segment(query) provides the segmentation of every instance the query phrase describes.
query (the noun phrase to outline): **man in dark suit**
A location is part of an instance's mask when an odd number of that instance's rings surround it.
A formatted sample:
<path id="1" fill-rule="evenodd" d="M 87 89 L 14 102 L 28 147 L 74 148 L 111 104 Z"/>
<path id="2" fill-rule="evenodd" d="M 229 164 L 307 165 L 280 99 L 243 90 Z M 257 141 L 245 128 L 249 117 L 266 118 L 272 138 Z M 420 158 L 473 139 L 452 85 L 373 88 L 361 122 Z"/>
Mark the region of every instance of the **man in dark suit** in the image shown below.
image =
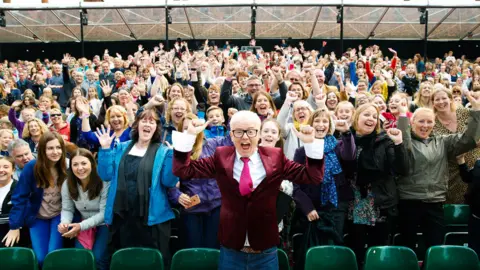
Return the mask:
<path id="1" fill-rule="evenodd" d="M 213 156 L 201 160 L 191 161 L 190 154 L 197 134 L 203 131 L 207 124 L 195 122 L 190 123 L 186 133 L 173 132 L 174 158 L 173 173 L 182 179 L 203 178 L 215 178 L 222 194 L 222 202 L 218 237 L 221 244 L 221 250 L 219 268 L 223 270 L 230 269 L 278 269 L 277 245 L 279 241 L 276 212 L 276 201 L 281 182 L 286 179 L 299 183 L 321 184 L 323 177 L 323 141 L 314 139 L 314 129 L 309 126 L 302 127 L 301 132 L 295 131 L 299 139 L 305 144 L 307 159 L 305 167 L 286 158 L 281 148 L 257 147 L 261 123 L 259 118 L 255 113 L 248 111 L 240 111 L 233 116 L 230 123 L 231 128 L 230 135 L 235 147 L 218 147 Z"/>

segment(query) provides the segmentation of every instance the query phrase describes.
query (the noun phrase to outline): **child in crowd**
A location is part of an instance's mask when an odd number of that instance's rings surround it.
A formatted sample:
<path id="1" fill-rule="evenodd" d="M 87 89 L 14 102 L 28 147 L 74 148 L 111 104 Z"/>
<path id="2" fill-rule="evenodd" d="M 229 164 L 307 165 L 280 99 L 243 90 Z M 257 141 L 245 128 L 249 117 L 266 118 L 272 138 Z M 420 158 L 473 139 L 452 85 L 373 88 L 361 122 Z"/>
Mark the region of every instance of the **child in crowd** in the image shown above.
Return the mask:
<path id="1" fill-rule="evenodd" d="M 215 106 L 211 106 L 207 111 L 206 113 L 207 117 L 207 120 L 210 121 L 210 125 L 205 129 L 204 133 L 206 138 L 222 137 L 226 135 L 227 133 L 227 129 L 224 124 L 225 123 L 225 119 L 223 114 L 223 110 L 219 107 Z"/>

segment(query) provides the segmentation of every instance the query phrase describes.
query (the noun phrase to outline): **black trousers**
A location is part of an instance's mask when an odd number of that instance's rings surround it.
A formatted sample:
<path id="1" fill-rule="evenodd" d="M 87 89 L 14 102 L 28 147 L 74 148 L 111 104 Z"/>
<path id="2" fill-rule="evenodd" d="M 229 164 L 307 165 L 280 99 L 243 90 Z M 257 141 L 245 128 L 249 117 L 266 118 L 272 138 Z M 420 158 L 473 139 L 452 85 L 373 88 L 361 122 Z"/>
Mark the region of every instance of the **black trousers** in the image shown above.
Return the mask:
<path id="1" fill-rule="evenodd" d="M 470 217 L 468 227 L 468 246 L 474 250 L 477 254 L 480 254 L 480 218 L 471 214 Z"/>
<path id="2" fill-rule="evenodd" d="M 166 268 L 169 269 L 171 258 L 169 246 L 170 245 L 171 221 L 169 221 L 151 226 L 145 226 L 143 217 L 136 217 L 130 216 L 123 218 L 115 214 L 112 224 L 109 228 L 110 233 L 108 247 L 110 257 L 116 251 L 123 248 L 136 247 L 142 247 L 158 249 L 161 252 Z"/>
<path id="3" fill-rule="evenodd" d="M 402 235 L 403 242 L 401 244 L 414 250 L 415 250 L 416 240 L 416 233 L 420 230 L 423 234 L 425 241 L 425 245 L 426 249 L 433 246 L 442 244 L 445 233 L 445 225 L 444 218 L 443 203 L 428 203 L 417 200 L 400 200 L 399 205 L 399 228 Z"/>
<path id="4" fill-rule="evenodd" d="M 351 228 L 351 247 L 354 252 L 356 256 L 359 269 L 361 269 L 360 267 L 365 258 L 366 251 L 365 246 L 368 245 L 368 247 L 379 246 L 383 246 L 390 245 L 391 243 L 390 235 L 392 234 L 394 225 L 398 214 L 396 207 L 385 209 L 380 209 L 380 216 L 381 222 L 376 222 L 374 226 L 370 226 L 358 224 L 353 224 Z"/>

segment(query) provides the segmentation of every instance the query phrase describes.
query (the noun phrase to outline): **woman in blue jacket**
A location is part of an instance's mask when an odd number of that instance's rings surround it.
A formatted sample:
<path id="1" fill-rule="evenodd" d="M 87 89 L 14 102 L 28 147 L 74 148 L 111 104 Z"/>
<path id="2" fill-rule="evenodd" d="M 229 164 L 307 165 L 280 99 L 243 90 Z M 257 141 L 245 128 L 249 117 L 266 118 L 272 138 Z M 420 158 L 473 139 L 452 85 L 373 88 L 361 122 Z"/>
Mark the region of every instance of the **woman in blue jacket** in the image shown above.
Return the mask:
<path id="1" fill-rule="evenodd" d="M 63 242 L 62 237 L 57 228 L 60 222 L 61 205 L 61 187 L 67 176 L 65 159 L 66 153 L 65 145 L 63 139 L 60 134 L 48 132 L 43 134 L 39 142 L 38 153 L 38 158 L 29 162 L 23 170 L 16 188 L 12 196 L 12 201 L 13 207 L 10 212 L 9 222 L 10 230 L 3 240 L 6 246 L 12 246 L 19 241 L 21 227 L 29 227 L 32 246 L 38 261 L 41 266 L 47 253 L 63 247 Z"/>
<path id="2" fill-rule="evenodd" d="M 148 247 L 157 249 L 161 252 L 166 263 L 168 266 L 170 256 L 169 251 L 169 243 L 171 224 L 174 214 L 168 202 L 166 189 L 174 187 L 178 180 L 172 173 L 172 164 L 173 152 L 165 146 L 160 144 L 161 134 L 160 118 L 155 111 L 149 109 L 140 113 L 132 125 L 131 141 L 119 143 L 111 149 L 111 143 L 115 136 L 110 134 L 110 130 L 103 129 L 95 133 L 102 148 L 99 152 L 98 165 L 99 174 L 102 180 L 110 183 L 105 210 L 105 222 L 109 227 L 110 232 L 109 247 L 110 252 L 127 247 Z"/>

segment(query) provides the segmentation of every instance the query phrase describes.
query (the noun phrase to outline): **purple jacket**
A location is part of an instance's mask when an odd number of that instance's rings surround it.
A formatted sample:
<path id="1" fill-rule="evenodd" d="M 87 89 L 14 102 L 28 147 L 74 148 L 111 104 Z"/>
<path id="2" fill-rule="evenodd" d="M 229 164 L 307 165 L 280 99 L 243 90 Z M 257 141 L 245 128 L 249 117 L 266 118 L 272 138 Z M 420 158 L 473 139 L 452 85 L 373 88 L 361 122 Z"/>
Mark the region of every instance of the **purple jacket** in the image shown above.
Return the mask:
<path id="1" fill-rule="evenodd" d="M 18 130 L 18 134 L 19 138 L 22 138 L 23 131 L 25 124 L 25 122 L 18 120 L 17 115 L 16 117 L 16 112 L 14 108 L 10 108 L 8 114 L 9 121 L 11 122 L 14 127 Z M 48 125 L 49 119 L 49 114 L 45 112 L 45 113 L 42 114 L 43 117 L 42 118 L 43 122 Z"/>
<path id="2" fill-rule="evenodd" d="M 184 211 L 190 213 L 206 213 L 211 211 L 221 205 L 221 195 L 215 178 L 205 179 L 194 178 L 192 179 L 180 179 L 180 188 L 170 188 L 168 191 L 168 195 L 169 201 L 173 204 L 178 205 L 178 199 L 181 194 L 184 193 L 190 196 L 198 195 L 200 199 L 201 203 Z M 200 159 L 209 157 L 213 155 L 217 147 L 224 146 L 233 146 L 233 143 L 229 135 L 222 137 L 217 137 L 204 140 Z"/>
<path id="3" fill-rule="evenodd" d="M 353 199 L 353 192 L 351 186 L 351 172 L 355 170 L 356 150 L 355 139 L 351 133 L 340 138 L 336 147 L 335 152 L 342 167 L 342 172 L 334 176 L 337 192 L 339 202 L 344 201 L 349 201 Z M 293 198 L 299 209 L 306 215 L 312 211 L 320 209 L 321 203 L 320 197 L 321 195 L 321 185 L 317 185 L 293 184 L 294 188 L 293 193 Z M 305 164 L 305 158 L 306 156 L 304 146 L 296 150 L 294 158 L 294 161 L 301 164 Z"/>

